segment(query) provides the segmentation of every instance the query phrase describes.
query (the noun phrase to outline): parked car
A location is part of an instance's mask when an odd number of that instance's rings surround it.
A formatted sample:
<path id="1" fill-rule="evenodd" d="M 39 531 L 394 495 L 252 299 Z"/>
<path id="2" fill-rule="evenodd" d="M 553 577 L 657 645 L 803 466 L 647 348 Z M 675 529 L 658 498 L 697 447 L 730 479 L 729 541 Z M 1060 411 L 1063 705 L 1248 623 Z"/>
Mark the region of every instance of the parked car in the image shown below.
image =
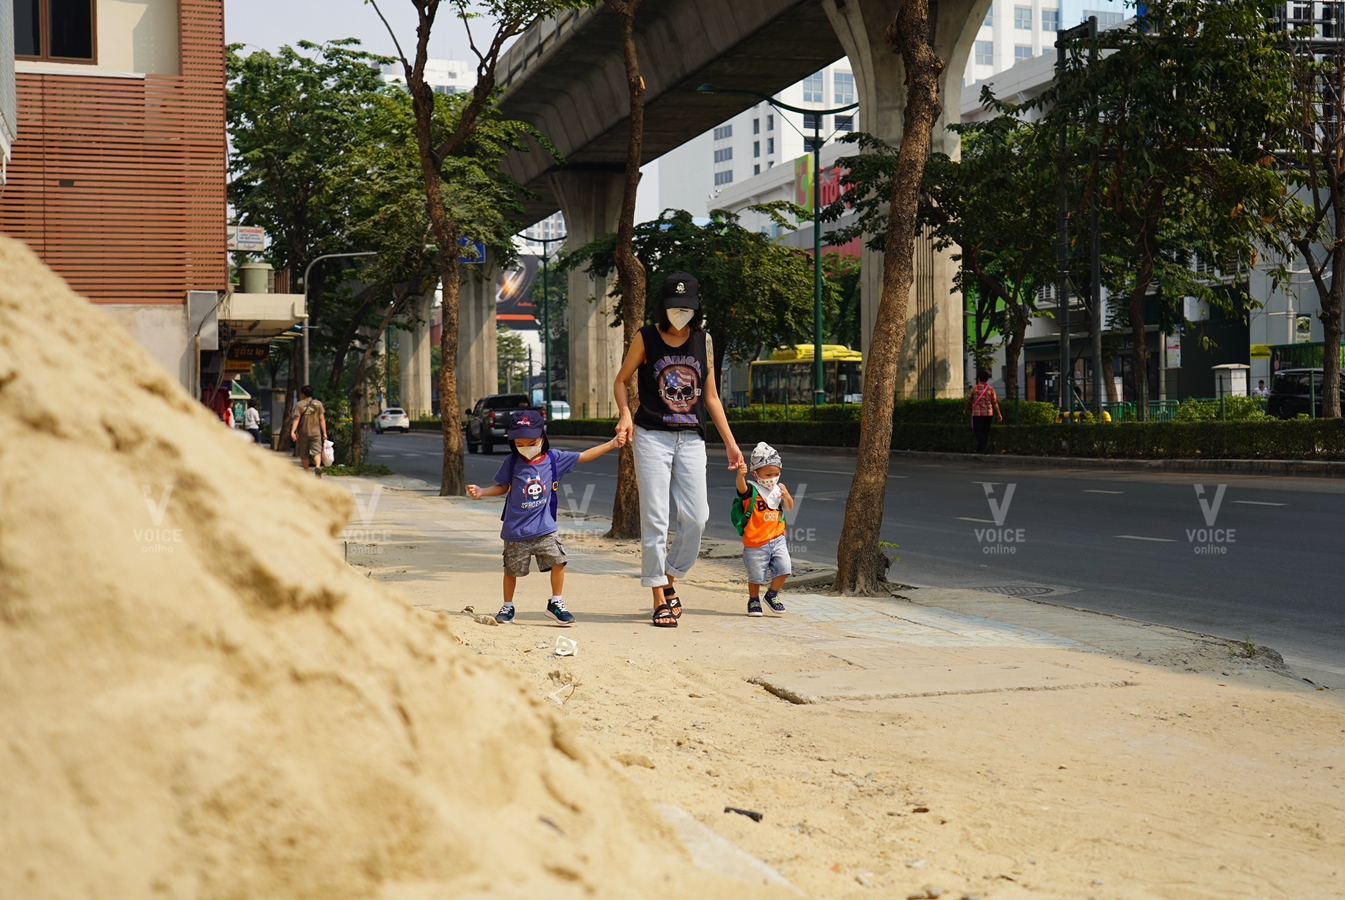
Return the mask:
<path id="1" fill-rule="evenodd" d="M 1285 419 L 1293 418 L 1300 414 L 1309 414 L 1310 403 L 1315 402 L 1315 416 L 1321 417 L 1323 408 L 1322 386 L 1324 377 L 1322 368 L 1282 370 L 1275 373 L 1266 403 L 1267 415 Z M 1340 389 L 1341 404 L 1345 408 L 1345 378 Z M 1310 387 L 1309 375 L 1313 379 Z"/>
<path id="2" fill-rule="evenodd" d="M 507 430 L 512 414 L 518 410 L 535 409 L 546 419 L 546 411 L 532 404 L 525 393 L 491 395 L 481 398 L 474 407 L 465 411 L 464 429 L 468 451 L 472 453 L 493 453 L 496 444 L 507 444 Z"/>
<path id="3" fill-rule="evenodd" d="M 400 408 L 388 408 L 383 410 L 375 417 L 373 425 L 375 432 L 380 435 L 389 430 L 394 430 L 408 433 L 410 429 L 410 420 L 406 412 Z"/>
<path id="4" fill-rule="evenodd" d="M 571 418 L 571 408 L 567 401 L 553 400 L 550 403 L 550 408 L 548 418 L 549 421 L 557 421 Z"/>

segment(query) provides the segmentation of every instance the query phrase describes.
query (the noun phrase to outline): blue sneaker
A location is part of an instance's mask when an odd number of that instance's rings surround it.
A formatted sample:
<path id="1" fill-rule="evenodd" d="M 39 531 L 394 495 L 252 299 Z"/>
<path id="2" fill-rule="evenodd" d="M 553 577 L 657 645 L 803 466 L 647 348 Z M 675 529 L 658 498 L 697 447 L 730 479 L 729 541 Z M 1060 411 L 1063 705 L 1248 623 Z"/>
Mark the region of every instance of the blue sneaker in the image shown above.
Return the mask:
<path id="1" fill-rule="evenodd" d="M 548 601 L 546 611 L 555 617 L 560 625 L 569 626 L 575 624 L 576 618 L 566 609 L 562 600 L 553 598 Z"/>
<path id="2" fill-rule="evenodd" d="M 760 599 L 755 597 L 749 597 L 747 605 L 747 615 L 751 617 L 759 617 L 763 616 L 763 612 Z"/>
<path id="3" fill-rule="evenodd" d="M 510 604 L 502 606 L 501 610 L 494 616 L 496 622 L 500 624 L 511 624 L 515 615 L 515 610 L 514 605 Z"/>

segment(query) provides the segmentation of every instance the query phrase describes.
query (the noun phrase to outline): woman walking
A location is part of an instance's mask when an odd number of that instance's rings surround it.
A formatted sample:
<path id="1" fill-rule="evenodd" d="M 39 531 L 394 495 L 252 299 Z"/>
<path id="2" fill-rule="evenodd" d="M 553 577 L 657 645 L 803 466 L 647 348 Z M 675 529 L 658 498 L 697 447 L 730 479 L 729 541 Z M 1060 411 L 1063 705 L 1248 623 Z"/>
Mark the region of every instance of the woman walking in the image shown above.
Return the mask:
<path id="1" fill-rule="evenodd" d="M 977 453 L 987 454 L 992 420 L 1003 421 L 995 390 L 989 385 L 990 373 L 981 369 L 977 375 L 977 384 L 972 388 L 964 407 L 964 413 L 970 409 L 973 430 L 977 444 Z"/>
<path id="2" fill-rule="evenodd" d="M 653 623 L 656 627 L 675 628 L 683 610 L 674 588 L 675 579 L 685 576 L 699 555 L 701 537 L 709 516 L 706 481 L 705 423 L 707 412 L 724 442 L 729 470 L 737 470 L 743 459 L 731 433 L 715 384 L 712 342 L 704 330 L 695 276 L 675 272 L 664 279 L 655 324 L 643 326 L 633 341 L 615 382 L 614 392 L 620 415 L 616 430 L 631 439 L 639 485 L 642 551 L 641 584 L 653 592 Z M 633 415 L 629 405 L 627 382 L 637 374 L 638 406 Z M 670 529 L 676 532 L 671 542 L 667 541 Z"/>

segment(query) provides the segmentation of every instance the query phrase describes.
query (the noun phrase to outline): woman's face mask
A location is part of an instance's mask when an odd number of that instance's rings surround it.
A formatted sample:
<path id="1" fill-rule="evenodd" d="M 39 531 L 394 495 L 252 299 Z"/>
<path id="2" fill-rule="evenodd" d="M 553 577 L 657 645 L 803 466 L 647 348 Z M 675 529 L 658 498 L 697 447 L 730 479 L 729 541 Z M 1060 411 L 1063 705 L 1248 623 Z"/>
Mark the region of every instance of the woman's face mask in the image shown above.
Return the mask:
<path id="1" fill-rule="evenodd" d="M 515 446 L 518 452 L 527 459 L 532 459 L 538 456 L 542 451 L 542 445 L 539 441 L 537 444 L 527 445 L 516 442 Z"/>
<path id="2" fill-rule="evenodd" d="M 667 316 L 669 321 L 675 329 L 680 330 L 686 327 L 695 316 L 695 310 L 679 307 L 667 309 Z"/>

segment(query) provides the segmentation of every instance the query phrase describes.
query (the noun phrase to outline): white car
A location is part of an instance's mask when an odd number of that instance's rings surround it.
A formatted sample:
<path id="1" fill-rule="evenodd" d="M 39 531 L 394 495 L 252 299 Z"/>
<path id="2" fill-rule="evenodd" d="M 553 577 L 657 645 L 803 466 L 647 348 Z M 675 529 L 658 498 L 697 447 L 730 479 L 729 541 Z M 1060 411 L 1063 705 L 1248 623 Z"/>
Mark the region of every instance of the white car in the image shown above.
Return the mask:
<path id="1" fill-rule="evenodd" d="M 552 400 L 550 404 L 551 408 L 547 417 L 549 421 L 553 421 L 569 419 L 571 415 L 570 405 L 566 401 Z"/>
<path id="2" fill-rule="evenodd" d="M 408 433 L 410 429 L 410 418 L 402 408 L 389 408 L 381 411 L 374 420 L 374 431 L 380 435 L 389 430 L 398 430 L 404 433 Z"/>

